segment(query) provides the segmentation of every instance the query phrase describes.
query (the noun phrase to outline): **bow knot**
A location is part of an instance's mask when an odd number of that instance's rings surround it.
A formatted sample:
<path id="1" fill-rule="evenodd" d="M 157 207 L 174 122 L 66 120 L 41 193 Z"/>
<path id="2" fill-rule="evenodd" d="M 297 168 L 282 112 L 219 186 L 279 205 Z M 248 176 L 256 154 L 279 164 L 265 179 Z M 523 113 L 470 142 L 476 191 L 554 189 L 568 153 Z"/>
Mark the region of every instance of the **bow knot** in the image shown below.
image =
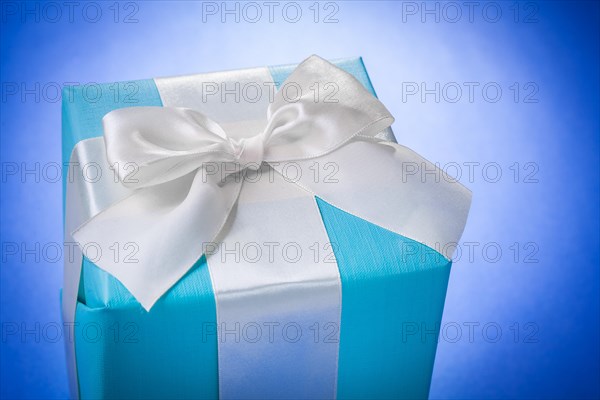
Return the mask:
<path id="1" fill-rule="evenodd" d="M 244 138 L 233 142 L 234 147 L 236 150 L 236 160 L 242 168 L 246 168 L 255 171 L 259 169 L 264 159 L 264 148 L 265 144 L 264 139 L 264 134 L 259 134 L 248 138 Z"/>

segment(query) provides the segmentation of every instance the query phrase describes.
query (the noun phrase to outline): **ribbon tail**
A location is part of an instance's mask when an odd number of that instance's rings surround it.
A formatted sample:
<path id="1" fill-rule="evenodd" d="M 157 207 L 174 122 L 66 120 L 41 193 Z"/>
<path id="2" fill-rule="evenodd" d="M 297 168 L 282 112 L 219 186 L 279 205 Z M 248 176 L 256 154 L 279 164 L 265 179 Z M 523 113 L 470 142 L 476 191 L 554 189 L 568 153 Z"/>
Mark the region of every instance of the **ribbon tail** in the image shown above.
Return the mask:
<path id="1" fill-rule="evenodd" d="M 242 180 L 234 174 L 223 183 L 214 175 L 206 174 L 202 168 L 178 179 L 158 185 L 140 189 L 101 212 L 73 232 L 73 237 L 88 259 L 117 278 L 147 310 L 183 276 L 203 254 L 205 249 L 220 231 L 237 199 L 242 185 Z"/>
<path id="2" fill-rule="evenodd" d="M 432 163 L 405 147 L 396 143 L 379 141 L 378 139 L 359 136 L 325 157 L 296 161 L 302 170 L 296 183 L 332 205 L 358 217 L 424 244 L 437 251 L 450 260 L 464 229 L 471 202 L 471 192 Z M 273 167 L 285 176 L 285 170 L 279 166 Z M 315 174 L 315 165 L 320 166 L 321 174 Z"/>

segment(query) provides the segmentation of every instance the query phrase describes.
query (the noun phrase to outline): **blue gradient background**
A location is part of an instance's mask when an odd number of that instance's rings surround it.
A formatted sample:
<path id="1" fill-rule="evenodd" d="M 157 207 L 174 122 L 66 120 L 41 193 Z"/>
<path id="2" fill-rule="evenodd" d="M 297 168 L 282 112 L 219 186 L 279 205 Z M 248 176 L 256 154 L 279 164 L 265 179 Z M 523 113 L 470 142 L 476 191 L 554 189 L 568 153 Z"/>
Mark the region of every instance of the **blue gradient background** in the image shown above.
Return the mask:
<path id="1" fill-rule="evenodd" d="M 498 243 L 504 253 L 497 263 L 486 261 L 479 246 L 472 261 L 463 255 L 453 266 L 444 315 L 445 326 L 462 325 L 462 337 L 454 343 L 455 330 L 439 343 L 431 391 L 431 398 L 595 398 L 599 396 L 599 203 L 599 8 L 597 3 L 556 2 L 536 3 L 535 22 L 522 22 L 534 8 L 518 2 L 519 22 L 514 22 L 514 2 L 499 3 L 503 14 L 497 24 L 486 21 L 478 7 L 471 23 L 464 10 L 459 22 L 436 21 L 433 15 L 402 15 L 406 2 L 338 2 L 337 23 L 315 23 L 308 7 L 313 3 L 301 3 L 304 14 L 297 24 L 288 23 L 276 12 L 274 22 L 221 22 L 218 15 L 203 22 L 201 2 L 138 2 L 137 23 L 114 23 L 111 2 L 99 4 L 104 14 L 98 23 L 88 23 L 76 9 L 73 23 L 64 15 L 58 23 L 7 14 L 3 1 L 1 37 L 1 162 L 10 163 L 60 162 L 60 103 L 5 93 L 10 82 L 27 85 L 74 82 L 107 82 L 297 62 L 314 53 L 329 59 L 361 55 L 380 98 L 397 118 L 393 127 L 399 142 L 438 163 L 497 162 L 502 168 L 503 177 L 495 184 L 482 179 L 480 167 L 471 183 L 464 167 L 461 179 L 474 193 L 473 207 L 462 242 Z M 3 255 L 1 270 L 1 316 L 3 324 L 24 323 L 29 328 L 59 322 L 59 290 L 62 284 L 62 263 Z M 1 243 L 43 244 L 62 241 L 61 185 L 26 176 L 25 183 L 13 176 L 3 176 L 1 195 Z M 64 398 L 68 396 L 63 345 L 27 335 L 24 341 L 13 335 L 1 338 L 1 398 Z M 500 102 L 486 102 L 478 91 L 472 103 L 464 99 L 454 104 L 428 96 L 423 103 L 416 95 L 403 102 L 402 82 L 442 82 L 497 82 L 504 90 Z M 514 182 L 510 166 L 516 163 L 536 162 L 538 183 Z M 536 82 L 538 103 L 523 103 L 524 90 L 516 103 L 508 86 Z M 523 262 L 526 251 L 522 249 L 517 261 L 509 248 L 513 242 L 537 244 L 536 264 Z M 502 327 L 502 337 L 495 343 L 481 335 L 481 327 L 490 322 Z M 524 340 L 527 322 L 539 328 L 531 344 Z M 471 342 L 465 323 L 480 323 Z M 515 342 L 511 326 L 518 322 L 521 336 Z M 121 3 L 119 20 L 123 21 L 125 3 Z"/>

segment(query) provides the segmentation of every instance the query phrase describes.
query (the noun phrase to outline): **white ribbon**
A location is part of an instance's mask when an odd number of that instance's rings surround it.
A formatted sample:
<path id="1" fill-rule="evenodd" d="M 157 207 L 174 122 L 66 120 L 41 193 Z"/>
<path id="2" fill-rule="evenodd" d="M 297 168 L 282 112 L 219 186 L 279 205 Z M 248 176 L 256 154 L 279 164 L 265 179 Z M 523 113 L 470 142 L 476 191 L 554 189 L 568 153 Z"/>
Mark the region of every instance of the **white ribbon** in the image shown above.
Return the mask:
<path id="1" fill-rule="evenodd" d="M 248 171 L 258 171 L 264 162 L 287 178 L 281 164 L 292 161 L 305 171 L 293 184 L 357 216 L 435 248 L 449 258 L 463 230 L 470 203 L 470 192 L 437 169 L 438 176 L 427 180 L 436 167 L 408 149 L 376 138 L 377 134 L 391 125 L 393 118 L 383 104 L 368 92 L 354 77 L 317 56 L 312 56 L 299 65 L 286 81 L 299 88 L 299 96 L 290 101 L 281 90 L 268 107 L 266 128 L 260 133 L 236 139 L 230 138 L 221 126 L 201 113 L 190 109 L 170 107 L 132 107 L 112 111 L 103 118 L 106 153 L 110 165 L 116 168 L 121 182 L 131 190 L 128 196 L 99 212 L 73 232 L 73 238 L 81 245 L 83 252 L 94 251 L 90 258 L 99 266 L 118 278 L 147 310 L 188 271 L 204 252 L 206 245 L 213 243 L 222 229 L 248 180 L 243 178 Z M 336 184 L 328 184 L 323 180 L 309 180 L 312 160 L 334 163 L 341 178 Z M 132 242 L 138 245 L 137 262 L 128 264 L 107 251 L 96 254 L 95 249 L 108 249 L 116 243 L 121 246 Z M 317 98 L 314 88 L 333 84 L 338 91 L 333 98 Z M 222 239 L 234 233 L 223 231 Z M 408 174 L 405 166 L 410 166 L 412 172 Z M 421 173 L 413 174 L 416 167 Z"/>
<path id="2" fill-rule="evenodd" d="M 393 123 L 393 118 L 385 107 L 353 77 L 319 57 L 314 56 L 301 63 L 287 80 L 300 88 L 300 96 L 295 96 L 292 103 L 280 90 L 268 108 L 266 129 L 257 135 L 236 140 L 230 138 L 218 124 L 199 112 L 188 109 L 161 107 L 135 107 L 116 110 L 109 113 L 103 119 L 107 157 L 110 164 L 115 166 L 122 184 L 134 190 L 131 195 L 97 214 L 74 232 L 73 237 L 79 244 L 94 243 L 103 250 L 115 244 L 136 243 L 139 249 L 136 263 L 126 264 L 108 251 L 93 255 L 95 263 L 119 279 L 147 310 L 186 273 L 204 252 L 206 244 L 214 242 L 236 202 L 246 180 L 241 177 L 248 169 L 256 171 L 264 161 L 276 168 L 279 164 L 295 160 L 299 162 L 322 157 L 341 148 L 351 140 L 369 140 Z M 321 87 L 332 83 L 338 91 L 332 99 L 316 99 L 313 87 Z"/>

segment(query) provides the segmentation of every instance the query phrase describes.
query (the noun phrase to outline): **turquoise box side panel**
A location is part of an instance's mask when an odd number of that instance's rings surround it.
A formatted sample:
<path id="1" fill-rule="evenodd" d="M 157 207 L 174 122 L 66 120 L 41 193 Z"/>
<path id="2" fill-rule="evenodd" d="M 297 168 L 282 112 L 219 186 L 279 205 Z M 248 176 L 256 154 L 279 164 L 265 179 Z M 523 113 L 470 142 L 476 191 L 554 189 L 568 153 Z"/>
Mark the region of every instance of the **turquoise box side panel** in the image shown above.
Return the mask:
<path id="1" fill-rule="evenodd" d="M 338 209 L 317 198 L 321 214 L 339 266 L 342 285 L 342 307 L 338 375 L 338 399 L 396 399 L 400 398 L 421 399 L 428 396 L 439 330 L 451 263 L 440 254 L 424 245 L 384 229 Z"/>
<path id="2" fill-rule="evenodd" d="M 338 381 L 338 398 L 425 398 L 428 394 L 450 265 L 440 254 L 420 244 L 355 217 L 317 199 L 325 227 L 334 248 L 340 271 L 343 296 Z M 148 313 L 136 301 L 120 282 L 86 259 L 83 264 L 81 286 L 76 314 L 75 338 L 81 398 L 140 399 L 189 398 L 218 398 L 216 308 L 206 260 L 203 256 L 191 269 Z M 100 85 L 101 93 L 107 97 L 91 103 L 81 88 L 67 88 L 63 99 L 63 162 L 67 162 L 74 145 L 81 140 L 102 135 L 101 118 L 115 108 L 146 105 L 162 105 L 153 80 L 135 81 L 135 95 L 114 97 L 115 84 L 125 88 L 126 83 Z M 361 59 L 344 59 L 334 63 L 355 76 L 371 93 L 375 94 Z M 280 85 L 293 69 L 294 65 L 270 67 L 275 82 Z"/>
<path id="3" fill-rule="evenodd" d="M 119 282 L 86 260 L 83 271 L 83 277 L 86 294 L 86 303 L 78 305 L 76 316 L 77 324 L 76 349 L 81 399 L 213 399 L 218 397 L 216 310 L 212 288 L 205 259 L 203 256 L 187 275 L 155 305 L 148 314 Z M 96 340 L 98 331 L 102 336 L 100 340 Z"/>

